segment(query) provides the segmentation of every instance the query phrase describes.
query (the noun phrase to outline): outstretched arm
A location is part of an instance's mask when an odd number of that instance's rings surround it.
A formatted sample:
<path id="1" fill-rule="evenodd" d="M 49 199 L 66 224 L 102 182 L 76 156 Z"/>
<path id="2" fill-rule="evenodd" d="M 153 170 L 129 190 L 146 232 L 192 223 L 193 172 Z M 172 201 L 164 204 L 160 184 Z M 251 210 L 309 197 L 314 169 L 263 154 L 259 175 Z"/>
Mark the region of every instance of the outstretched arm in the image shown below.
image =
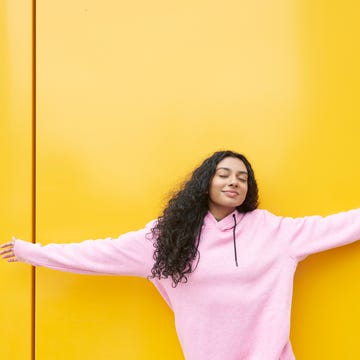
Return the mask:
<path id="1" fill-rule="evenodd" d="M 360 209 L 355 209 L 343 212 L 324 217 L 320 216 L 310 216 L 299 218 L 277 217 L 275 223 L 282 239 L 283 239 L 290 256 L 299 261 L 311 254 L 352 243 L 360 239 Z"/>
<path id="2" fill-rule="evenodd" d="M 153 254 L 154 250 L 153 243 L 151 236 L 151 229 L 155 222 L 151 222 L 143 229 L 136 231 L 129 232 L 114 239 L 110 238 L 95 240 L 87 240 L 79 243 L 63 244 L 49 244 L 44 246 L 24 241 L 16 238 L 9 242 L 2 245 L 0 254 L 2 258 L 10 262 L 22 261 L 37 266 L 41 266 L 63 271 L 86 274 L 122 275 L 146 277 L 150 275 L 153 262 Z"/>

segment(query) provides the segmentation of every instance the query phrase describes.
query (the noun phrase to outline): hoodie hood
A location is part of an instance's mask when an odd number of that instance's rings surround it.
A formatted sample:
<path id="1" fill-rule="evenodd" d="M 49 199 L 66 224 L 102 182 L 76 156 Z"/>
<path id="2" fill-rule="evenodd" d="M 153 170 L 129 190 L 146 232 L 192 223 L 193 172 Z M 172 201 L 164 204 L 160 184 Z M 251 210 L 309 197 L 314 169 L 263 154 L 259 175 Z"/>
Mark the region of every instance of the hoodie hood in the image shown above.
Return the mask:
<path id="1" fill-rule="evenodd" d="M 224 231 L 228 230 L 232 230 L 236 224 L 239 224 L 243 218 L 245 214 L 241 213 L 236 210 L 234 210 L 234 211 L 219 221 L 218 222 L 209 210 L 204 219 L 204 225 L 207 226 L 211 227 L 215 227 L 220 230 Z"/>

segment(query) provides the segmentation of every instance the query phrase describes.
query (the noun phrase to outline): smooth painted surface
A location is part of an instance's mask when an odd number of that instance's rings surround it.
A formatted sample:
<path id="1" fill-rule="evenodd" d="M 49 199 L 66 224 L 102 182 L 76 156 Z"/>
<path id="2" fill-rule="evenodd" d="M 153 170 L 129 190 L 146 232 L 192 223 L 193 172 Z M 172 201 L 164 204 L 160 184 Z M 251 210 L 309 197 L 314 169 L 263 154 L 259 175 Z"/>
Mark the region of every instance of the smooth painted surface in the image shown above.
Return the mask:
<path id="1" fill-rule="evenodd" d="M 38 242 L 76 242 L 84 239 L 114 236 L 142 226 L 160 213 L 166 194 L 209 154 L 216 150 L 228 148 L 245 153 L 254 164 L 261 190 L 261 206 L 281 215 L 300 216 L 335 212 L 360 206 L 359 134 L 359 26 L 355 21 L 354 1 L 328 5 L 320 1 L 302 2 L 280 0 L 267 2 L 176 2 L 138 0 L 130 3 L 114 1 L 65 1 L 54 3 L 40 0 L 37 5 L 38 19 L 38 137 L 37 160 Z M 61 359 L 182 359 L 171 313 L 150 283 L 142 279 L 81 276 L 40 269 L 37 277 L 36 360 Z M 360 274 L 360 244 L 313 256 L 301 264 L 296 277 L 292 323 L 292 339 L 297 359 L 354 359 L 360 356 L 358 345 L 360 288 L 356 280 Z"/>
<path id="2" fill-rule="evenodd" d="M 14 0 L 0 2 L 0 164 L 1 168 L 0 185 L 0 234 L 1 242 L 10 241 L 12 235 L 27 239 L 31 237 L 31 36 L 31 10 L 30 5 L 27 1 Z M 31 278 L 29 266 L 22 264 L 8 264 L 1 260 L 0 267 L 1 280 L 0 285 L 1 300 L 0 313 L 0 358 L 12 360 L 30 360 L 31 336 Z"/>

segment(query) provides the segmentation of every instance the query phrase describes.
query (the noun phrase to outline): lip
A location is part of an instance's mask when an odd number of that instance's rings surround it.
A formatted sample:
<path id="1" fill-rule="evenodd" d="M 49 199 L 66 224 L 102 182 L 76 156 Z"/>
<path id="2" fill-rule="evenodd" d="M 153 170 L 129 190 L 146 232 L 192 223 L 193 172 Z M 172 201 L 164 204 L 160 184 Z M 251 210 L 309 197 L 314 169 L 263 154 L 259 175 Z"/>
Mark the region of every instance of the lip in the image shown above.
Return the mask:
<path id="1" fill-rule="evenodd" d="M 235 197 L 239 195 L 239 193 L 237 191 L 233 190 L 226 190 L 222 192 L 226 194 L 225 195 L 229 196 L 230 197 Z"/>

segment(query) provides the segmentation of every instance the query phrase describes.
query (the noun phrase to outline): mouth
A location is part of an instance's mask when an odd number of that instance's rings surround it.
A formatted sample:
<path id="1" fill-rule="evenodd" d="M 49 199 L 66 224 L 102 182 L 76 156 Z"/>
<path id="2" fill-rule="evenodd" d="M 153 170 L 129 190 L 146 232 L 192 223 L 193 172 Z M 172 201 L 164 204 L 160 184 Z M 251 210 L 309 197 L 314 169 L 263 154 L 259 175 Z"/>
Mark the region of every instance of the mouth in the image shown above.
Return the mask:
<path id="1" fill-rule="evenodd" d="M 239 193 L 237 191 L 233 190 L 227 190 L 222 192 L 224 193 L 224 194 L 230 197 L 235 197 L 239 195 Z"/>

